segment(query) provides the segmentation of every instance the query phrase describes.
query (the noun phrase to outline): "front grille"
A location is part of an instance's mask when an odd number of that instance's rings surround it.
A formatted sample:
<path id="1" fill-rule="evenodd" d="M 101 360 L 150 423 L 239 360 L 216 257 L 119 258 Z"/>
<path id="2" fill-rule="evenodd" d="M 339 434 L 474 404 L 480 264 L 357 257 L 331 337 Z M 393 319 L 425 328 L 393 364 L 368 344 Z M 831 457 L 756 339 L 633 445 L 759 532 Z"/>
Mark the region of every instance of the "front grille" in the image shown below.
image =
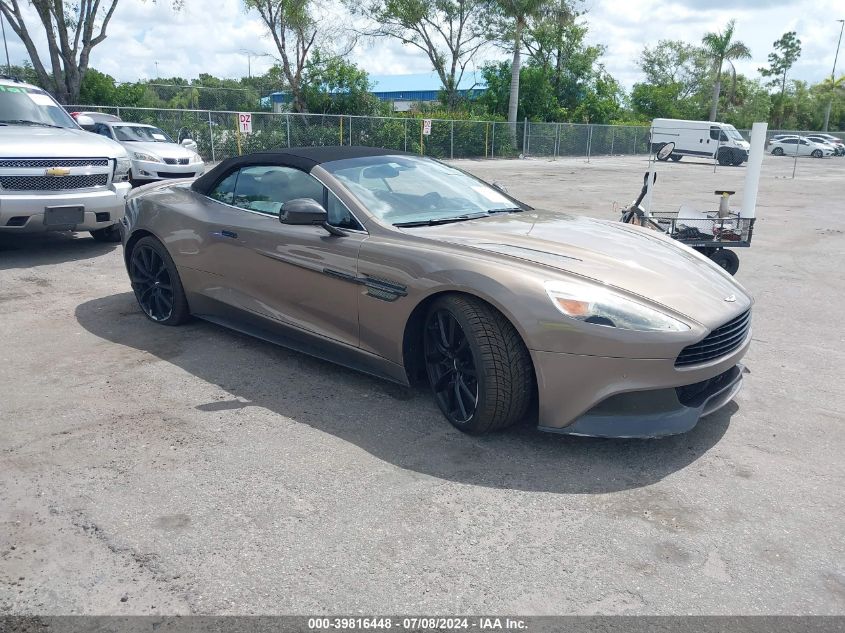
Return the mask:
<path id="1" fill-rule="evenodd" d="M 0 176 L 0 189 L 8 191 L 57 191 L 90 188 L 108 185 L 108 174 L 95 174 L 93 175 L 79 175 L 59 177 L 37 176 Z"/>
<path id="2" fill-rule="evenodd" d="M 683 349 L 675 361 L 675 366 L 679 367 L 704 363 L 724 356 L 734 351 L 743 343 L 750 328 L 751 318 L 751 311 L 748 310 L 725 324 L 713 330 L 701 341 Z"/>
<path id="3" fill-rule="evenodd" d="M 180 159 L 172 158 L 164 158 L 164 163 L 171 165 L 189 165 L 189 158 L 178 158 Z"/>
<path id="4" fill-rule="evenodd" d="M 109 159 L 105 158 L 92 158 L 88 159 L 68 158 L 57 158 L 53 159 L 0 159 L 0 168 L 39 168 L 62 167 L 85 167 L 90 166 L 105 167 L 109 165 Z"/>
<path id="5" fill-rule="evenodd" d="M 734 366 L 724 372 L 712 378 L 689 385 L 682 386 L 676 388 L 676 394 L 680 403 L 685 406 L 690 407 L 697 407 L 702 405 L 710 396 L 722 390 L 728 385 L 735 380 L 741 368 Z"/>

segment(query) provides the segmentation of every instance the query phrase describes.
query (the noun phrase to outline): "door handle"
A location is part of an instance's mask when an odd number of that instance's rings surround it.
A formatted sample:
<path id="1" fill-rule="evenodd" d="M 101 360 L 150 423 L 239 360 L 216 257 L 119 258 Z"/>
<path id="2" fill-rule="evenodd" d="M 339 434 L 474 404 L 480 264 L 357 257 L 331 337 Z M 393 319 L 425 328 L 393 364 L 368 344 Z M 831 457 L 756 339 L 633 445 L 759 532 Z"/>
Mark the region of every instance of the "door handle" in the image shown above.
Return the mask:
<path id="1" fill-rule="evenodd" d="M 236 232 L 228 230 L 221 230 L 221 235 L 224 237 L 235 239 L 239 236 Z"/>

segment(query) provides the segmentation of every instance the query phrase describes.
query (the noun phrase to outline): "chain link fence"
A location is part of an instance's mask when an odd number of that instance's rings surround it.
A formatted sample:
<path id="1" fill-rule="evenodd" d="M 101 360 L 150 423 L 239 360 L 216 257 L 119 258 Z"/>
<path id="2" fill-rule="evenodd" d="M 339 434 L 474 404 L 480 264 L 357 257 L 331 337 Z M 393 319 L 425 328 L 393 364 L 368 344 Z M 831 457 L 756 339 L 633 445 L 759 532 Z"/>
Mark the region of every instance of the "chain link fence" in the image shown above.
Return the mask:
<path id="1" fill-rule="evenodd" d="M 191 137 L 196 141 L 199 153 L 205 161 L 215 162 L 241 154 L 280 147 L 338 145 L 365 145 L 401 150 L 439 158 L 513 158 L 523 156 L 552 158 L 624 155 L 648 155 L 651 151 L 649 127 L 567 123 L 478 121 L 431 119 L 430 134 L 424 134 L 424 120 L 418 118 L 252 112 L 252 134 L 241 134 L 238 130 L 238 112 L 225 111 L 136 108 L 74 105 L 66 107 L 70 111 L 95 111 L 119 115 L 122 120 L 156 125 L 178 141 Z M 779 134 L 794 134 L 798 136 L 812 136 L 813 132 L 770 130 L 767 134 L 767 152 L 771 152 L 773 137 Z M 746 140 L 750 140 L 750 130 L 738 130 Z M 800 147 L 796 159 L 803 156 Z"/>

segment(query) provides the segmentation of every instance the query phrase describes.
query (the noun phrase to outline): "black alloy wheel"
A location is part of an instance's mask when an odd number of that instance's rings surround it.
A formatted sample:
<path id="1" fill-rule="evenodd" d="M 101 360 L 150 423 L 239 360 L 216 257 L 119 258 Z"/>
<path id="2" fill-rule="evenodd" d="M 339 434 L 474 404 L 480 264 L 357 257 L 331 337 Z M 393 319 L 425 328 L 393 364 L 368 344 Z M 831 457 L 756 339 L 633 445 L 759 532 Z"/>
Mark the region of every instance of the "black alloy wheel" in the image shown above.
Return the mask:
<path id="1" fill-rule="evenodd" d="M 467 337 L 454 315 L 446 309 L 439 309 L 430 314 L 424 333 L 424 350 L 427 371 L 438 405 L 450 421 L 457 426 L 464 425 L 471 421 L 478 405 L 479 391 L 478 377 L 475 360 Z"/>
<path id="2" fill-rule="evenodd" d="M 151 245 L 145 244 L 133 248 L 130 266 L 130 277 L 139 305 L 148 317 L 154 321 L 163 322 L 168 320 L 172 316 L 174 304 L 173 286 L 167 266 L 160 254 Z"/>
<path id="3" fill-rule="evenodd" d="M 156 237 L 144 236 L 131 247 L 129 257 L 128 270 L 133 290 L 139 305 L 146 316 L 157 323 L 170 326 L 180 325 L 189 319 L 190 315 L 187 299 L 175 265 L 163 244 Z"/>

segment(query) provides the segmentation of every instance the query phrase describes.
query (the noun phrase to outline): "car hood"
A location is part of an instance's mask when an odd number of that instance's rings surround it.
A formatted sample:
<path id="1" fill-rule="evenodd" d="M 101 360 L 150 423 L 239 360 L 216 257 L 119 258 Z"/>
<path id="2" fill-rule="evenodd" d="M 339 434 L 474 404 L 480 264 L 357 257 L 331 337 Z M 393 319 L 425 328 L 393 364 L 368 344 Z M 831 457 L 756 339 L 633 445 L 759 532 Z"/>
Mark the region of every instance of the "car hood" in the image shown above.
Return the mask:
<path id="1" fill-rule="evenodd" d="M 68 128 L 52 128 L 36 126 L 9 125 L 0 127 L 0 155 L 17 158 L 90 158 L 103 157 L 112 158 L 125 157 L 126 153 L 121 145 L 107 138 L 80 129 Z"/>
<path id="2" fill-rule="evenodd" d="M 162 158 L 192 158 L 193 152 L 178 144 L 167 142 L 133 142 L 123 142 L 123 146 L 130 152 L 138 152 L 150 154 Z"/>
<path id="3" fill-rule="evenodd" d="M 429 238 L 527 261 L 592 280 L 647 299 L 709 327 L 717 326 L 751 306 L 752 299 L 740 284 L 714 263 L 687 247 L 658 232 L 626 224 L 549 212 L 524 212 L 516 214 L 498 215 L 471 221 L 414 229 Z"/>

